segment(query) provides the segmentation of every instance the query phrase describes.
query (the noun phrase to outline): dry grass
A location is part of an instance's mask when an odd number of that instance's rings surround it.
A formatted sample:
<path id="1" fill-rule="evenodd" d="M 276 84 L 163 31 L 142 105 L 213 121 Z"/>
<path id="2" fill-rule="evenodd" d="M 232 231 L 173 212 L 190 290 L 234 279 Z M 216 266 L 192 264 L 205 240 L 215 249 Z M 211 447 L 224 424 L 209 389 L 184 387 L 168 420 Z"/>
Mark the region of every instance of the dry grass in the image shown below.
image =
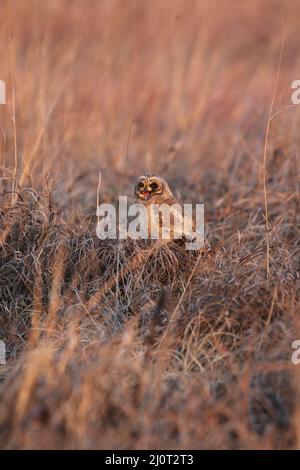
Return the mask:
<path id="1" fill-rule="evenodd" d="M 8 85 L 8 104 L 0 107 L 1 126 L 0 147 L 1 176 L 0 183 L 0 338 L 7 342 L 8 364 L 0 367 L 0 448 L 214 448 L 300 448 L 300 425 L 299 367 L 291 365 L 291 342 L 299 337 L 300 229 L 299 206 L 299 109 L 287 109 L 270 121 L 264 169 L 264 141 L 282 37 L 285 10 L 288 10 L 284 50 L 274 105 L 274 114 L 290 104 L 291 82 L 300 78 L 299 41 L 299 6 L 297 1 L 256 0 L 251 2 L 199 0 L 130 0 L 74 1 L 2 0 L 0 23 L 1 77 Z M 140 242 L 102 242 L 95 235 L 96 194 L 100 169 L 102 175 L 100 201 L 116 201 L 119 194 L 131 194 L 135 178 L 145 170 L 163 175 L 183 202 L 205 202 L 207 234 L 212 248 L 199 255 L 189 253 L 178 243 L 155 248 Z M 269 230 L 266 235 L 263 171 L 266 175 Z M 125 158 L 127 137 L 134 119 L 127 164 Z"/>

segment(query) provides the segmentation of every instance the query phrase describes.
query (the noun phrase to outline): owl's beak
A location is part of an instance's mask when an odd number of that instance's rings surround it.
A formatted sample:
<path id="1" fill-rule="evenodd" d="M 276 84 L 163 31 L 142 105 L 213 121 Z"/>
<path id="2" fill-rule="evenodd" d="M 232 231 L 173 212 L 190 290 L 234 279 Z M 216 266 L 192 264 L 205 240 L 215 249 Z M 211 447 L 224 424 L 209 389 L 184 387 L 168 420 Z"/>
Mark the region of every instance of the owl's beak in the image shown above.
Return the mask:
<path id="1" fill-rule="evenodd" d="M 150 193 L 147 191 L 143 191 L 142 195 L 143 197 L 143 199 L 148 200 L 150 196 Z"/>

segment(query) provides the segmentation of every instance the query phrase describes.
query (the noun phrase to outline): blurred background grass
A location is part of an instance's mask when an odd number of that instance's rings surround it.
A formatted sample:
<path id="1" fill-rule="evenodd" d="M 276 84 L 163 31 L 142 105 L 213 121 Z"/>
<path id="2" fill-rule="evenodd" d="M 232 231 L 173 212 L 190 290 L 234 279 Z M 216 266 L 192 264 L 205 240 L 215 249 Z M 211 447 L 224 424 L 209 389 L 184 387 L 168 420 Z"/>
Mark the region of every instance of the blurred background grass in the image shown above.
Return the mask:
<path id="1" fill-rule="evenodd" d="M 110 0 L 81 2 L 81 1 L 2 1 L 1 30 L 1 78 L 7 82 L 8 107 L 1 107 L 1 124 L 5 131 L 2 136 L 1 155 L 2 164 L 12 165 L 14 152 L 12 124 L 12 77 L 15 83 L 15 98 L 18 160 L 18 175 L 29 168 L 32 173 L 51 172 L 56 184 L 62 185 L 71 199 L 84 202 L 88 211 L 93 201 L 86 193 L 91 184 L 96 185 L 99 167 L 103 173 L 103 189 L 118 193 L 122 190 L 131 190 L 132 180 L 116 179 L 124 171 L 124 157 L 130 125 L 135 122 L 129 150 L 128 172 L 134 175 L 147 171 L 161 174 L 169 179 L 182 175 L 195 182 L 206 172 L 227 172 L 229 168 L 245 165 L 248 170 L 244 176 L 250 183 L 257 182 L 262 154 L 262 145 L 284 24 L 286 31 L 286 41 L 275 111 L 290 103 L 291 83 L 296 78 L 299 68 L 298 1 L 253 1 L 246 3 L 232 0 L 208 1 L 127 1 Z M 299 115 L 298 109 L 276 118 L 272 144 L 295 145 Z M 80 177 L 85 179 L 82 191 L 76 181 Z M 232 185 L 237 183 L 231 174 Z"/>

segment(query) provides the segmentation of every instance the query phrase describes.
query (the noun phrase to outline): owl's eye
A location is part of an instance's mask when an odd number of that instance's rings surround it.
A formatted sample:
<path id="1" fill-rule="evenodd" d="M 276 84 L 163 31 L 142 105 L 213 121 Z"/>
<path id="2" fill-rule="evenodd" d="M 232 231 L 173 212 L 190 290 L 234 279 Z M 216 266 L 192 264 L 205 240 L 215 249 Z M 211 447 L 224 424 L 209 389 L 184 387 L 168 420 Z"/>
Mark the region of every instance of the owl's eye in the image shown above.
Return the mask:
<path id="1" fill-rule="evenodd" d="M 138 184 L 138 188 L 141 189 L 145 188 L 144 187 L 144 183 L 143 182 L 139 182 Z"/>
<path id="2" fill-rule="evenodd" d="M 154 190 L 154 192 L 158 190 L 158 184 L 154 182 L 150 184 L 150 188 L 151 188 L 153 192 Z"/>

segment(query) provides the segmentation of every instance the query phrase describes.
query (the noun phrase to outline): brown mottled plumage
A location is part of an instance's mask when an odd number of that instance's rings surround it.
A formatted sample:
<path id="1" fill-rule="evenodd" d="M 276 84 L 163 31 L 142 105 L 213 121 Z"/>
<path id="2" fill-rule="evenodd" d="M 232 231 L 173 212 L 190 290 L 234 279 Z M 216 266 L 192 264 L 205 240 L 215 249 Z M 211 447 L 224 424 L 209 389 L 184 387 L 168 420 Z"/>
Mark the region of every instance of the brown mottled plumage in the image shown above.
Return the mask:
<path id="1" fill-rule="evenodd" d="M 134 193 L 136 201 L 146 206 L 148 213 L 148 234 L 151 235 L 151 228 L 150 223 L 155 220 L 152 208 L 155 204 L 160 206 L 165 205 L 172 207 L 170 218 L 171 218 L 170 225 L 170 232 L 168 236 L 164 236 L 164 239 L 169 241 L 175 238 L 180 238 L 175 234 L 178 234 L 177 227 L 182 227 L 183 221 L 187 216 L 183 216 L 182 206 L 179 203 L 174 196 L 167 182 L 162 177 L 151 175 L 144 175 L 139 177 L 134 189 Z M 190 220 L 190 230 L 186 233 L 180 233 L 180 235 L 184 235 L 189 239 L 194 226 L 192 216 L 188 216 Z M 162 234 L 161 230 L 163 223 L 161 214 L 159 214 L 159 238 L 162 238 Z M 178 225 L 176 226 L 176 221 Z"/>

